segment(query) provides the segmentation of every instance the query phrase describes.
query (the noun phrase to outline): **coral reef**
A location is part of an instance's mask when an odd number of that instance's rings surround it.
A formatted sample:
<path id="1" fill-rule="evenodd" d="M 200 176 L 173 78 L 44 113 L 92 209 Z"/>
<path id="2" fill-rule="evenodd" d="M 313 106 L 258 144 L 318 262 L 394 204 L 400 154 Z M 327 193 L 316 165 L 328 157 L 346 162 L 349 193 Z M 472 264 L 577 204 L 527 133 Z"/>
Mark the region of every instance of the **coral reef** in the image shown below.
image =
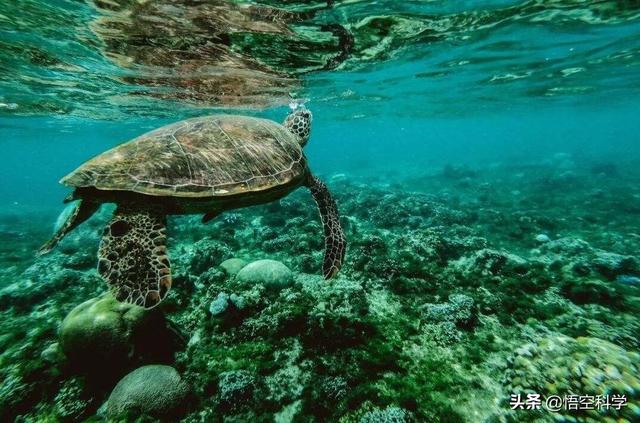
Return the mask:
<path id="1" fill-rule="evenodd" d="M 190 422 L 212 421 L 403 422 L 553 421 L 556 417 L 566 421 L 639 420 L 640 285 L 638 220 L 640 186 L 580 167 L 564 158 L 565 166 L 539 164 L 531 167 L 449 168 L 442 172 L 397 183 L 341 178 L 331 180 L 350 243 L 345 267 L 335 279 L 321 278 L 322 228 L 307 192 L 297 192 L 277 203 L 227 212 L 203 227 L 198 216 L 170 218 L 169 232 L 174 282 L 172 292 L 161 306 L 149 312 L 113 301 L 94 270 L 97 234 L 107 215 L 108 209 L 77 230 L 51 255 L 35 259 L 26 253 L 15 266 L 6 259 L 0 293 L 0 421 L 95 421 L 129 411 L 140 418 Z M 595 413 L 569 409 L 562 412 L 511 410 L 510 395 L 534 392 L 544 396 L 625 394 L 629 403 L 622 409 Z M 16 238 L 15 251 L 36 249 L 26 238 Z M 640 180 L 637 170 L 618 166 L 618 174 L 630 173 L 625 181 Z M 600 186 L 597 201 L 592 201 L 595 182 Z M 590 210 L 571 206 L 589 201 Z"/>
<path id="2" fill-rule="evenodd" d="M 264 259 L 253 262 L 245 266 L 237 272 L 236 277 L 238 282 L 247 286 L 254 284 L 260 284 L 270 289 L 279 290 L 290 286 L 293 281 L 293 276 L 290 269 L 280 262 L 273 260 Z"/>
<path id="3" fill-rule="evenodd" d="M 151 416 L 163 420 L 170 421 L 180 416 L 186 409 L 189 393 L 189 387 L 174 368 L 164 365 L 148 365 L 139 368 L 128 374 L 118 382 L 108 398 L 106 409 L 106 414 L 109 419 L 115 419 L 125 417 Z"/>
<path id="4" fill-rule="evenodd" d="M 396 407 L 389 407 L 368 412 L 360 419 L 360 423 L 405 423 L 409 421 L 409 414 L 404 410 L 400 408 Z"/>
<path id="5" fill-rule="evenodd" d="M 572 338 L 562 335 L 551 335 L 517 349 L 513 357 L 508 360 L 509 365 L 505 376 L 508 390 L 515 394 L 538 393 L 546 397 L 553 395 L 565 396 L 570 395 L 608 396 L 620 395 L 626 398 L 627 406 L 620 409 L 598 410 L 564 410 L 561 414 L 567 419 L 578 417 L 599 420 L 605 417 L 634 421 L 640 418 L 640 380 L 639 376 L 640 354 L 636 352 L 629 352 L 604 340 L 586 337 Z M 521 416 L 518 420 L 526 418 Z"/>
<path id="6" fill-rule="evenodd" d="M 61 323 L 59 333 L 59 344 L 70 365 L 83 373 L 103 377 L 107 374 L 112 376 L 117 375 L 129 366 L 141 360 L 168 360 L 171 356 L 171 337 L 163 315 L 158 312 L 149 312 L 138 306 L 118 302 L 108 293 L 99 297 L 88 300 L 74 308 Z"/>
<path id="7" fill-rule="evenodd" d="M 247 263 L 245 260 L 238 258 L 231 258 L 221 262 L 220 266 L 225 272 L 228 276 L 233 276 L 237 275 L 239 271 L 247 265 Z"/>

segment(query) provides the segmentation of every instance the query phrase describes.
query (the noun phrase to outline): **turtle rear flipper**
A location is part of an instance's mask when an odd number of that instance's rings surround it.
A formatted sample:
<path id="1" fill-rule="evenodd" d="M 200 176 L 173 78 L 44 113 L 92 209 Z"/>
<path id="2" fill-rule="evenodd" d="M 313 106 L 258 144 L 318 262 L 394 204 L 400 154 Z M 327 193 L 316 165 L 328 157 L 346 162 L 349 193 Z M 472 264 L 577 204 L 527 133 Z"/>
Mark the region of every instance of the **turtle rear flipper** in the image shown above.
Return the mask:
<path id="1" fill-rule="evenodd" d="M 307 184 L 318 207 L 322 222 L 324 231 L 325 243 L 325 248 L 323 264 L 323 274 L 326 279 L 333 277 L 338 273 L 342 265 L 344 259 L 346 246 L 346 240 L 340 222 L 336 203 L 325 184 L 317 178 L 313 176 L 309 176 Z"/>
<path id="2" fill-rule="evenodd" d="M 38 255 L 43 255 L 51 251 L 59 242 L 63 238 L 71 231 L 89 218 L 98 210 L 100 203 L 87 199 L 82 199 L 75 207 L 64 223 L 60 227 L 49 241 L 44 244 L 38 251 Z"/>
<path id="3" fill-rule="evenodd" d="M 171 286 L 170 264 L 167 255 L 165 227 L 166 223 L 166 216 L 164 212 L 141 207 L 120 205 L 104 230 L 99 250 L 98 272 L 108 283 L 116 299 L 123 302 L 139 305 L 148 309 L 156 306 L 165 298 Z"/>

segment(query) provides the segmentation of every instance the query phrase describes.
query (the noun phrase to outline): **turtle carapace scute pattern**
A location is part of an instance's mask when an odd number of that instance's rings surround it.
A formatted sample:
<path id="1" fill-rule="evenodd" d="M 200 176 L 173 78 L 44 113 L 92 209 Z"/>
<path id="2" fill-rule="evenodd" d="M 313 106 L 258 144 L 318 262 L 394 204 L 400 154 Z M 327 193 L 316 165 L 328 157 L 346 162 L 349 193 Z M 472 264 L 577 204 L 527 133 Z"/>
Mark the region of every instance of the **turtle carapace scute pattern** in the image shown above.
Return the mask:
<path id="1" fill-rule="evenodd" d="M 337 206 L 326 185 L 311 173 L 303 149 L 309 139 L 312 120 L 311 112 L 302 107 L 289 114 L 282 125 L 269 120 L 253 117 L 230 115 L 214 115 L 185 120 L 159 128 L 109 150 L 86 162 L 60 181 L 74 189 L 67 201 L 77 200 L 77 205 L 67 220 L 41 249 L 40 254 L 48 252 L 68 233 L 91 216 L 104 203 L 115 203 L 117 207 L 112 219 L 104 229 L 99 249 L 98 272 L 105 280 L 118 300 L 148 308 L 158 305 L 167 295 L 172 283 L 166 233 L 166 215 L 203 214 L 204 223 L 225 211 L 278 200 L 301 186 L 308 186 L 317 205 L 324 229 L 325 249 L 322 271 L 326 279 L 338 274 L 345 257 L 346 241 L 340 222 Z"/>
<path id="2" fill-rule="evenodd" d="M 204 198 L 236 195 L 249 192 L 257 192 L 283 185 L 304 177 L 306 169 L 306 161 L 298 138 L 283 126 L 269 120 L 242 116 L 218 115 L 191 119 L 162 127 L 106 152 L 87 162 L 61 180 L 63 184 L 78 187 L 93 187 L 100 190 L 122 190 L 155 196 Z"/>

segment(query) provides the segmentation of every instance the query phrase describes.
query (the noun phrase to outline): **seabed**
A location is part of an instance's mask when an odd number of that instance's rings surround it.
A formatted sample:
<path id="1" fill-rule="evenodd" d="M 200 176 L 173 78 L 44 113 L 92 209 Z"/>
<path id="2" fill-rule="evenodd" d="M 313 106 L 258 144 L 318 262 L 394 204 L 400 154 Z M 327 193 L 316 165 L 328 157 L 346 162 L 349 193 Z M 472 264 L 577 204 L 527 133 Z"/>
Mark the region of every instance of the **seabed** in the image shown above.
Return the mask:
<path id="1" fill-rule="evenodd" d="M 6 240 L 0 253 L 2 279 L 8 284 L 0 292 L 1 410 L 2 421 L 100 421 L 128 411 L 130 420 L 205 421 L 334 421 L 338 422 L 473 421 L 637 421 L 640 417 L 639 343 L 640 281 L 638 218 L 640 211 L 640 166 L 574 162 L 568 155 L 525 166 L 497 165 L 487 168 L 449 166 L 420 175 L 395 180 L 352 178 L 339 175 L 327 178 L 339 204 L 349 243 L 346 264 L 337 278 L 326 281 L 319 276 L 322 251 L 322 229 L 310 195 L 303 189 L 276 203 L 226 213 L 205 226 L 195 217 L 170 218 L 168 232 L 174 279 L 172 291 L 162 305 L 149 311 L 115 302 L 94 270 L 99 233 L 110 212 L 109 206 L 69 236 L 53 254 L 35 260 L 31 253 L 46 233 L 21 231 L 21 227 L 38 227 L 38 215 L 3 215 L 0 226 Z M 622 408 L 561 411 L 513 409 L 513 394 L 526 400 L 532 392 L 540 395 L 625 396 Z M 139 368 L 146 372 L 142 381 L 134 377 L 122 386 L 121 378 Z M 256 260 L 269 260 L 251 270 L 243 267 Z M 149 390 L 167 383 L 164 395 Z"/>

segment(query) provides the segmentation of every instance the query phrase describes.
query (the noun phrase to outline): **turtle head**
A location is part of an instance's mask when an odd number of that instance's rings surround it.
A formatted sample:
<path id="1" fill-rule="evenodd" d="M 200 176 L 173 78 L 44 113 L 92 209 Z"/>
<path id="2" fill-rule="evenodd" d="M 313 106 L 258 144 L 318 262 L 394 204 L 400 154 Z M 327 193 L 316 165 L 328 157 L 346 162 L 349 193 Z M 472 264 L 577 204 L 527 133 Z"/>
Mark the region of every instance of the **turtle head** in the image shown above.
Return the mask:
<path id="1" fill-rule="evenodd" d="M 303 106 L 291 112 L 284 121 L 284 126 L 292 133 L 298 136 L 301 146 L 305 146 L 308 141 L 310 134 L 312 119 L 312 113 Z"/>

